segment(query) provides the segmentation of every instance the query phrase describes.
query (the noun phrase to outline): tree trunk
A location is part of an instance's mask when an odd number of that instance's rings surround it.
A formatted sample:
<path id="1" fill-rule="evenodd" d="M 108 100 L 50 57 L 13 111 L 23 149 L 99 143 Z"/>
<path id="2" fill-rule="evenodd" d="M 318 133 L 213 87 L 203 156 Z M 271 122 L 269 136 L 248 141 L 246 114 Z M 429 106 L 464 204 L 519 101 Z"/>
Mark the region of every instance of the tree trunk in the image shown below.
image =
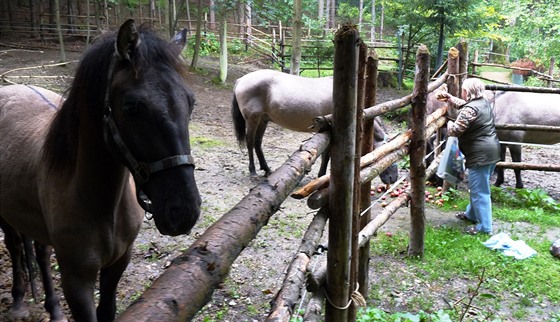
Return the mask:
<path id="1" fill-rule="evenodd" d="M 168 11 L 169 22 L 168 26 L 169 30 L 169 36 L 171 39 L 175 35 L 175 31 L 177 22 L 176 0 L 169 0 L 168 3 L 169 6 Z"/>
<path id="2" fill-rule="evenodd" d="M 60 16 L 60 11 L 59 0 L 55 0 L 55 6 L 54 10 L 55 10 L 56 23 L 59 41 L 60 51 L 60 62 L 65 62 L 66 60 L 64 44 L 61 25 Z"/>
<path id="3" fill-rule="evenodd" d="M 247 45 L 251 45 L 252 43 L 252 15 L 251 2 L 250 0 L 247 4 L 243 5 L 244 11 L 244 26 L 243 26 L 245 30 L 245 41 Z"/>
<path id="4" fill-rule="evenodd" d="M 228 66 L 228 60 L 227 37 L 227 28 L 226 11 L 224 10 L 221 15 L 220 20 L 220 79 L 222 84 L 225 84 L 227 76 Z"/>
<path id="5" fill-rule="evenodd" d="M 213 0 L 209 0 L 209 29 L 211 30 L 215 30 L 215 1 Z"/>
<path id="6" fill-rule="evenodd" d="M 358 30 L 360 31 L 362 30 L 363 18 L 364 1 L 362 0 L 360 0 L 359 3 L 359 13 L 358 26 Z"/>
<path id="7" fill-rule="evenodd" d="M 439 16 L 440 18 L 439 23 L 438 44 L 436 59 L 435 67 L 436 71 L 441 65 L 443 61 L 443 50 L 445 37 L 444 33 L 445 29 L 445 12 L 443 8 L 441 8 L 437 11 L 439 11 Z"/>
<path id="8" fill-rule="evenodd" d="M 294 10 L 292 32 L 292 50 L 290 68 L 290 74 L 295 75 L 299 75 L 300 71 L 301 52 L 302 48 L 301 47 L 302 25 L 302 0 L 294 0 Z"/>
<path id="9" fill-rule="evenodd" d="M 356 147 L 355 141 L 357 96 L 356 90 L 357 84 L 357 78 L 358 54 L 356 45 L 359 39 L 359 32 L 352 25 L 344 25 L 335 35 L 335 48 L 333 86 L 333 103 L 334 107 L 331 152 L 332 157 L 331 170 L 332 179 L 331 184 L 329 236 L 329 250 L 327 254 L 328 269 L 327 274 L 327 300 L 325 322 L 332 322 L 346 321 L 348 316 L 349 286 L 349 270 L 350 244 L 352 213 L 352 204 L 354 172 L 354 167 L 348 165 L 353 163 Z"/>
<path id="10" fill-rule="evenodd" d="M 150 25 L 153 29 L 154 26 L 155 18 L 156 17 L 155 12 L 156 8 L 155 4 L 155 0 L 149 0 L 149 11 Z M 188 1 L 187 2 L 188 4 Z"/>
<path id="11" fill-rule="evenodd" d="M 73 4 L 72 0 L 67 0 L 67 15 L 68 13 L 67 19 L 68 29 L 68 33 L 73 34 L 75 31 L 75 26 L 74 13 Z"/>
<path id="12" fill-rule="evenodd" d="M 202 0 L 198 0 L 197 24 L 197 26 L 195 40 L 195 46 L 193 54 L 193 58 L 191 63 L 191 67 L 195 69 L 197 68 L 201 42 L 201 36 L 202 14 Z"/>
<path id="13" fill-rule="evenodd" d="M 426 150 L 425 128 L 426 110 L 426 103 L 428 91 L 428 85 L 430 77 L 430 55 L 426 45 L 421 45 L 418 50 L 416 64 L 416 71 L 413 95 L 410 125 L 412 132 L 412 136 L 410 146 L 410 175 L 411 197 L 410 207 L 411 223 L 410 238 L 408 250 L 408 256 L 412 257 L 423 256 L 424 252 L 425 218 L 425 191 L 426 171 L 424 159 Z"/>
<path id="14" fill-rule="evenodd" d="M 381 7 L 380 24 L 380 40 L 383 40 L 384 26 L 384 1 L 381 1 Z"/>
<path id="15" fill-rule="evenodd" d="M 376 14 L 376 7 L 375 9 L 376 4 L 376 0 L 372 0 L 371 9 L 371 21 L 370 36 L 370 40 L 372 44 L 374 43 L 376 38 L 375 33 Z"/>

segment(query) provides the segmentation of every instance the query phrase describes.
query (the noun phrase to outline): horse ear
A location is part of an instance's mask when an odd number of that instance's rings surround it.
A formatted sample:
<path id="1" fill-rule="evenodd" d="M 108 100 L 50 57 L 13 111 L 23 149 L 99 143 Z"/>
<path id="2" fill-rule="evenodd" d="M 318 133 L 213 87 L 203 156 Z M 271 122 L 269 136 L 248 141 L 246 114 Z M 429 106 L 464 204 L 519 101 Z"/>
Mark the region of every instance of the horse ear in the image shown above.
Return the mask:
<path id="1" fill-rule="evenodd" d="M 170 46 L 177 56 L 179 56 L 185 47 L 187 43 L 187 29 L 185 28 L 179 32 L 172 38 L 170 42 Z"/>
<path id="2" fill-rule="evenodd" d="M 125 60 L 130 61 L 130 58 L 133 53 L 134 49 L 138 46 L 139 40 L 138 33 L 134 23 L 134 19 L 128 19 L 119 29 L 116 45 L 116 50 L 120 57 Z"/>

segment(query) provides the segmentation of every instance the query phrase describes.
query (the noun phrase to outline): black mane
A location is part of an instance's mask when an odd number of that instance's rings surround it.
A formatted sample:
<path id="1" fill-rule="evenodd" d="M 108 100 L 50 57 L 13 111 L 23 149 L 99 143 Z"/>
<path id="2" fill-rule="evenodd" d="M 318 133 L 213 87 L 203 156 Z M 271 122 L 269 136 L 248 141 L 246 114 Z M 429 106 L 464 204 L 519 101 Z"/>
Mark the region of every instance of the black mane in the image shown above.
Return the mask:
<path id="1" fill-rule="evenodd" d="M 102 121 L 105 96 L 108 80 L 108 74 L 112 58 L 115 54 L 116 32 L 111 32 L 101 36 L 86 50 L 78 64 L 72 84 L 66 92 L 66 99 L 50 126 L 43 149 L 43 158 L 48 168 L 56 173 L 65 170 L 71 171 L 76 163 L 79 138 L 78 128 L 89 122 L 97 129 L 100 136 L 103 134 Z M 132 57 L 132 67 L 123 66 L 131 63 L 127 61 L 117 63 L 114 68 L 133 68 L 135 76 L 153 64 L 162 64 L 176 71 L 185 79 L 186 69 L 184 63 L 172 49 L 168 42 L 160 38 L 145 24 L 138 27 L 138 32 L 141 38 L 140 44 Z"/>

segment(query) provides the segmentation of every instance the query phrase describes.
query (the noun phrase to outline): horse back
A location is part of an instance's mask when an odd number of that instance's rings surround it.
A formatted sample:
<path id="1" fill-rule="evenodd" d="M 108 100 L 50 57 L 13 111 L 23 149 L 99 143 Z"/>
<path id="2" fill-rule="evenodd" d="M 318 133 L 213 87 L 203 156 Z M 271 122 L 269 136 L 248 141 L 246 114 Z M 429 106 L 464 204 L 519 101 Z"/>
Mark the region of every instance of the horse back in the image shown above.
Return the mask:
<path id="1" fill-rule="evenodd" d="M 62 101 L 62 97 L 54 92 L 45 89 L 20 85 L 1 87 L 0 89 L 0 215 L 12 224 L 17 224 L 22 218 L 27 217 L 27 222 L 21 223 L 22 227 L 44 227 L 44 222 L 41 215 L 37 184 L 38 180 L 39 163 L 43 142 L 50 123 L 55 113 L 57 107 Z M 46 231 L 42 228 L 38 235 L 45 236 Z M 22 214 L 33 214 L 28 216 Z"/>
<path id="2" fill-rule="evenodd" d="M 560 126 L 560 94 L 529 93 L 519 92 L 501 92 L 495 94 L 495 100 L 490 102 L 494 104 L 495 124 L 522 124 L 535 125 Z M 554 144 L 560 142 L 560 133 L 531 131 L 514 131 L 498 130 L 497 133 L 500 140 L 542 144 Z"/>

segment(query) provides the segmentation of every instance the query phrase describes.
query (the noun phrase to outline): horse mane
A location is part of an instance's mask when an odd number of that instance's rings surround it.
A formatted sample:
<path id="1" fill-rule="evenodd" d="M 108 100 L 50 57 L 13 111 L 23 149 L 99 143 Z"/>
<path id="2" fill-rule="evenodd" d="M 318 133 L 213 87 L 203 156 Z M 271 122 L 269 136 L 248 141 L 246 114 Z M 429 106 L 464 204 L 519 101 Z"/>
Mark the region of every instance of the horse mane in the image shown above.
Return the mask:
<path id="1" fill-rule="evenodd" d="M 98 37 L 84 53 L 78 64 L 72 84 L 66 92 L 66 99 L 55 116 L 49 128 L 43 148 L 42 156 L 48 169 L 57 173 L 64 171 L 72 171 L 76 163 L 79 139 L 79 128 L 88 122 L 98 130 L 99 138 L 103 140 L 103 123 L 102 123 L 105 95 L 111 61 L 115 53 L 116 32 L 108 32 Z M 121 61 L 115 64 L 114 70 L 129 68 L 134 70 L 133 75 L 137 78 L 145 70 L 155 63 L 169 66 L 185 79 L 187 74 L 186 66 L 181 58 L 168 42 L 160 38 L 150 29 L 149 24 L 143 24 L 137 29 L 141 40 L 132 57 L 132 61 Z M 89 120 L 82 120 L 85 116 Z"/>

